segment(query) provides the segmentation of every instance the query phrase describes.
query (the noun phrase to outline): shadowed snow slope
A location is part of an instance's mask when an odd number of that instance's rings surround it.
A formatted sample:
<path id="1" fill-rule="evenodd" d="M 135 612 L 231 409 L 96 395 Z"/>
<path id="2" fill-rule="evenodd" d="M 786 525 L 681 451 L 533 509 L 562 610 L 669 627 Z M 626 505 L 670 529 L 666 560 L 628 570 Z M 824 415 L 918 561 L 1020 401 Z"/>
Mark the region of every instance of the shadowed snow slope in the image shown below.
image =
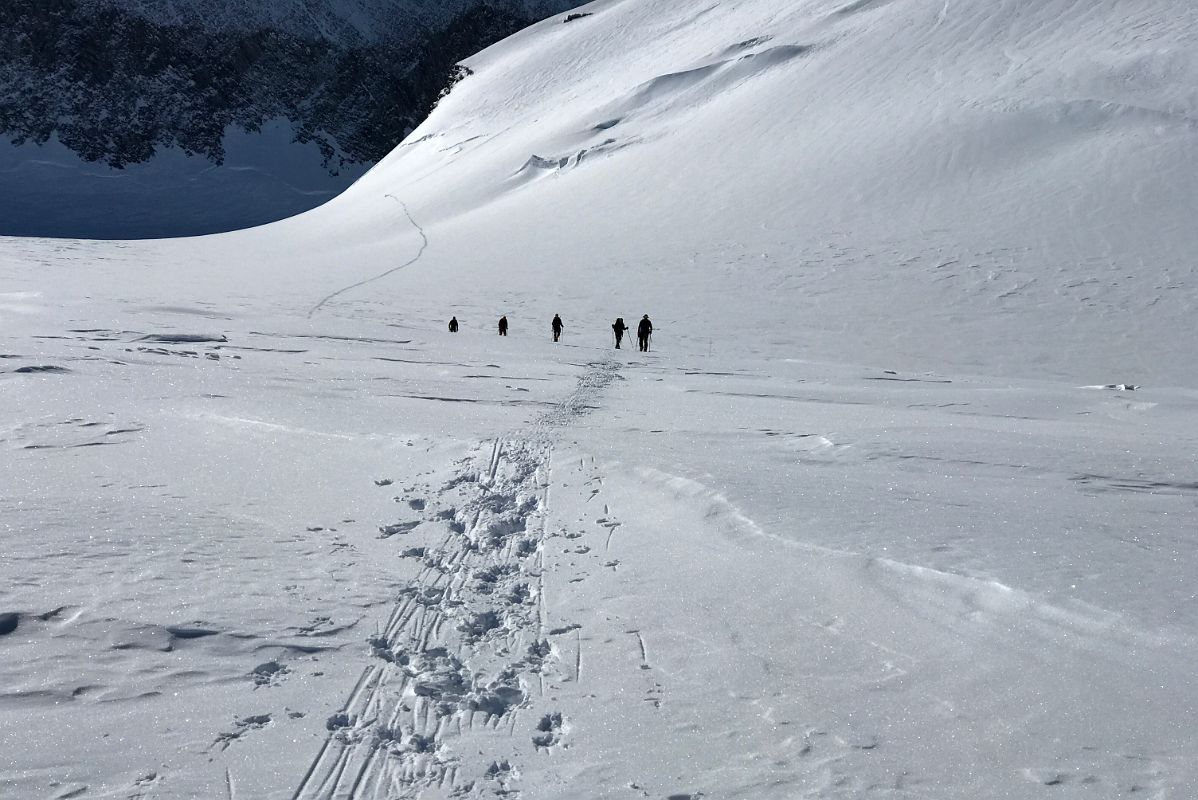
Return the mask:
<path id="1" fill-rule="evenodd" d="M 0 796 L 339 798 L 917 798 L 927 800 L 1198 796 L 1196 507 L 1198 236 L 1198 10 L 1183 2 L 1113 0 L 605 0 L 535 26 L 468 60 L 472 71 L 410 138 L 336 200 L 274 225 L 214 237 L 115 243 L 0 238 L 0 530 L 8 557 L 0 561 Z M 610 322 L 650 313 L 656 325 L 652 353 L 612 349 Z M 563 341 L 548 341 L 552 314 L 565 318 Z M 512 322 L 508 338 L 492 335 L 500 313 Z"/>

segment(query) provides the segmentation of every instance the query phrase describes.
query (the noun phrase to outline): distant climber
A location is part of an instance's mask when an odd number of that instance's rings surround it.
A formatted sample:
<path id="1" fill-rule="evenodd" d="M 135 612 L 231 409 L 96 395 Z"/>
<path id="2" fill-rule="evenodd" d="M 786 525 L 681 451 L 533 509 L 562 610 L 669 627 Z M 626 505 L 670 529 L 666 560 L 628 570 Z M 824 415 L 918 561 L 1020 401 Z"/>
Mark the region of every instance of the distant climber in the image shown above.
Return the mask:
<path id="1" fill-rule="evenodd" d="M 457 333 L 459 329 L 459 324 L 455 316 L 451 318 L 448 324 L 448 329 L 450 333 Z"/>
<path id="2" fill-rule="evenodd" d="M 563 329 L 563 323 L 559 315 L 555 314 L 551 324 L 554 343 L 558 341 Z"/>
<path id="3" fill-rule="evenodd" d="M 508 326 L 508 321 L 505 315 L 500 317 L 498 324 L 498 331 L 500 336 L 507 336 Z"/>
<path id="4" fill-rule="evenodd" d="M 630 329 L 626 325 L 621 317 L 616 319 L 615 323 L 612 326 L 615 338 L 615 348 L 620 349 L 623 336 L 625 332 Z"/>
<path id="5" fill-rule="evenodd" d="M 643 352 L 649 351 L 653 329 L 653 324 L 646 313 L 638 324 L 637 333 L 639 350 Z"/>

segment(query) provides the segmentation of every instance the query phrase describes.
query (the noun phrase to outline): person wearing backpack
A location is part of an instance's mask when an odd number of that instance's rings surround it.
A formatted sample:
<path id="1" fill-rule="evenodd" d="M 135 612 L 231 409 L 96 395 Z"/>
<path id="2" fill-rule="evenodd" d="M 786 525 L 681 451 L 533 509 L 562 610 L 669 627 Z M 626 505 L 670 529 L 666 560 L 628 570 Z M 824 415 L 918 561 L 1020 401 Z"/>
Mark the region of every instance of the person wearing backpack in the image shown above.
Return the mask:
<path id="1" fill-rule="evenodd" d="M 621 317 L 616 319 L 615 323 L 612 326 L 615 338 L 615 349 L 621 349 L 621 342 L 625 332 L 630 329 L 626 325 Z"/>

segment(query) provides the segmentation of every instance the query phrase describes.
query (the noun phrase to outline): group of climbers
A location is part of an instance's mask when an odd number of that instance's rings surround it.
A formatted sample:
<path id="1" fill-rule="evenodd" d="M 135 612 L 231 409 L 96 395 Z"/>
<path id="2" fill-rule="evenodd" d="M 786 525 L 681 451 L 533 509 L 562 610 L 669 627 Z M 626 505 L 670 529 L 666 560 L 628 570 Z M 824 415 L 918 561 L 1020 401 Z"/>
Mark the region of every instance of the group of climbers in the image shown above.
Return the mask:
<path id="1" fill-rule="evenodd" d="M 639 322 L 637 328 L 638 349 L 642 352 L 649 351 L 652 337 L 653 325 L 646 313 Z M 620 349 L 624 333 L 630 329 L 620 316 L 612 325 L 616 349 Z M 560 316 L 555 314 L 550 324 L 553 341 L 558 342 L 564 328 L 564 324 Z M 507 337 L 508 327 L 508 321 L 506 316 L 500 316 L 498 323 L 498 335 Z M 448 322 L 448 329 L 450 333 L 457 333 L 459 329 L 459 324 L 455 316 Z"/>
<path id="2" fill-rule="evenodd" d="M 638 324 L 637 329 L 638 347 L 640 351 L 647 352 L 650 348 L 653 326 L 651 321 L 646 313 Z M 614 333 L 616 349 L 620 349 L 623 336 L 628 329 L 621 316 L 611 325 Z"/>

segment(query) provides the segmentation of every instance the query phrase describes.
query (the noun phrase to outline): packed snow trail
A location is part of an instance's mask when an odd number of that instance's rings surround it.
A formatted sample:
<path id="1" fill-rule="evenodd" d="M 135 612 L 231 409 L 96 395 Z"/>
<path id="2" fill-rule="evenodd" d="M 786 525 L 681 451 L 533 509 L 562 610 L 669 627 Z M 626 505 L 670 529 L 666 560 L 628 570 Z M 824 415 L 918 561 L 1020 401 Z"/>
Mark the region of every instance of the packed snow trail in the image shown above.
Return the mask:
<path id="1" fill-rule="evenodd" d="M 510 779 L 510 753 L 504 755 L 486 739 L 496 731 L 511 736 L 529 715 L 520 713 L 534 701 L 528 692 L 549 653 L 541 647 L 542 613 L 537 585 L 537 557 L 544 534 L 543 513 L 551 468 L 551 448 L 496 439 L 482 470 L 471 462 L 428 508 L 428 523 L 440 522 L 450 529 L 439 546 L 410 555 L 423 561 L 424 569 L 405 591 L 383 629 L 370 638 L 371 660 L 342 710 L 329 719 L 330 736 L 293 798 L 373 798 L 439 790 L 457 794 L 489 780 L 500 788 Z M 484 748 L 491 763 L 462 762 L 473 750 Z"/>
<path id="2" fill-rule="evenodd" d="M 416 254 L 409 260 L 372 277 L 360 281 L 338 290 L 324 297 L 309 310 L 307 315 L 310 320 L 325 304 L 339 296 L 361 287 L 385 278 L 416 263 L 420 260 L 428 246 L 429 242 L 425 231 L 413 218 L 406 204 L 393 195 L 387 193 L 385 197 L 395 200 L 401 207 L 408 220 L 421 237 L 421 244 Z"/>
<path id="3" fill-rule="evenodd" d="M 422 560 L 424 568 L 404 591 L 383 628 L 370 638 L 371 658 L 342 709 L 327 720 L 330 734 L 293 795 L 293 800 L 451 796 L 508 795 L 520 774 L 519 763 L 531 753 L 556 747 L 562 735 L 561 715 L 545 696 L 543 675 L 557 655 L 547 640 L 544 604 L 544 556 L 555 430 L 589 411 L 619 371 L 615 361 L 590 363 L 573 393 L 525 431 L 496 439 L 466 462 L 430 503 L 420 505 L 425 524 L 447 529 L 437 547 L 406 550 L 405 556 Z"/>

